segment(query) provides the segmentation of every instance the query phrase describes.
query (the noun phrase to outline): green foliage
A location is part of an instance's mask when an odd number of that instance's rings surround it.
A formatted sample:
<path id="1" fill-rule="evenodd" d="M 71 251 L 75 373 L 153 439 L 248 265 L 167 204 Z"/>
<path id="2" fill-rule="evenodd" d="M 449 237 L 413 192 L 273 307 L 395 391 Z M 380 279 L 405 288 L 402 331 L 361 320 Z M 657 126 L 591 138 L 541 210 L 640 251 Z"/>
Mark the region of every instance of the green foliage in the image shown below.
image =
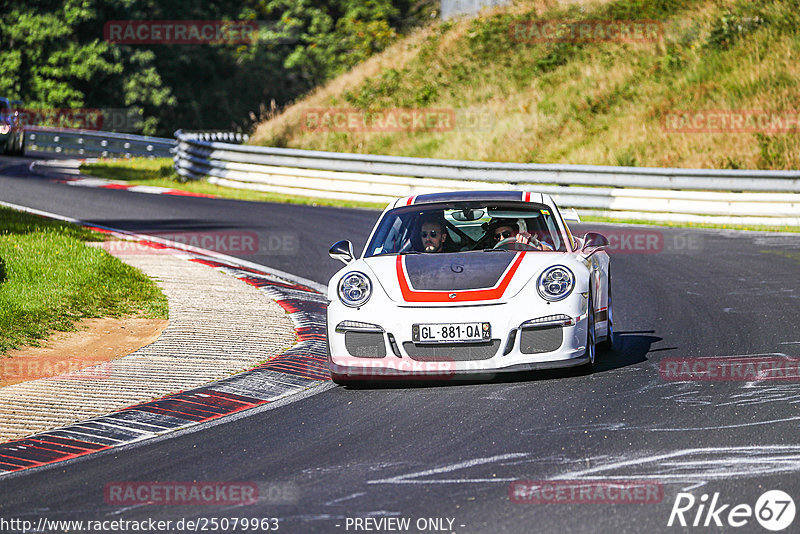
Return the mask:
<path id="1" fill-rule="evenodd" d="M 619 20 L 663 20 L 672 16 L 681 11 L 689 9 L 703 1 L 701 0 L 621 0 L 609 4 L 602 9 L 600 13 L 602 19 Z"/>
<path id="2" fill-rule="evenodd" d="M 707 43 L 708 46 L 719 50 L 724 50 L 731 46 L 738 39 L 754 31 L 764 23 L 763 19 L 757 16 L 749 17 L 745 17 L 728 12 L 718 17 L 715 22 L 710 32 Z"/>
<path id="3" fill-rule="evenodd" d="M 434 11 L 433 0 L 228 0 L 191 4 L 178 0 L 32 0 L 25 2 L 0 1 L 0 73 L 0 95 L 23 100 L 27 109 L 102 108 L 126 108 L 142 116 L 141 133 L 170 136 L 176 128 L 246 130 L 263 116 L 389 46 L 401 32 L 419 24 Z M 259 22 L 258 40 L 248 44 L 187 45 L 183 44 L 118 45 L 104 41 L 104 25 L 111 20 L 174 20 L 253 20 Z"/>
<path id="4" fill-rule="evenodd" d="M 425 106 L 436 100 L 438 96 L 438 90 L 436 85 L 430 84 L 425 84 L 420 87 L 415 96 L 415 103 L 419 106 Z"/>
<path id="5" fill-rule="evenodd" d="M 354 66 L 375 53 L 384 49 L 397 38 L 397 29 L 390 23 L 401 13 L 390 0 L 346 0 L 323 2 L 311 0 L 268 0 L 262 10 L 268 15 L 279 13 L 278 33 L 285 41 L 293 43 L 283 65 L 301 79 L 309 89 Z"/>
<path id="6" fill-rule="evenodd" d="M 728 6 L 715 19 L 705 46 L 718 50 L 726 50 L 738 41 L 763 28 L 778 33 L 792 33 L 797 35 L 797 30 L 800 25 L 800 4 L 795 0 L 737 0 Z"/>
<path id="7" fill-rule="evenodd" d="M 617 166 L 626 167 L 637 167 L 637 159 L 635 151 L 632 147 L 629 147 L 618 153 L 615 158 Z"/>
<path id="8" fill-rule="evenodd" d="M 737 160 L 727 155 L 721 162 L 718 166 L 720 169 L 738 170 L 743 168 L 742 164 Z"/>
<path id="9" fill-rule="evenodd" d="M 659 65 L 663 71 L 674 72 L 682 68 L 687 62 L 685 55 L 685 48 L 678 46 L 673 43 L 668 43 L 664 54 L 659 59 Z"/>
<path id="10" fill-rule="evenodd" d="M 784 135 L 769 135 L 762 133 L 756 133 L 755 137 L 758 144 L 760 155 L 759 168 L 765 169 L 785 168 L 789 162 L 790 154 L 793 150 L 797 150 L 797 145 L 796 136 L 783 134 Z"/>
<path id="11" fill-rule="evenodd" d="M 400 90 L 403 78 L 409 74 L 406 70 L 400 71 L 393 68 L 383 69 L 377 78 L 367 78 L 356 93 L 348 90 L 343 91 L 343 97 L 348 104 L 360 109 L 379 109 L 391 106 L 396 104 L 393 96 Z"/>

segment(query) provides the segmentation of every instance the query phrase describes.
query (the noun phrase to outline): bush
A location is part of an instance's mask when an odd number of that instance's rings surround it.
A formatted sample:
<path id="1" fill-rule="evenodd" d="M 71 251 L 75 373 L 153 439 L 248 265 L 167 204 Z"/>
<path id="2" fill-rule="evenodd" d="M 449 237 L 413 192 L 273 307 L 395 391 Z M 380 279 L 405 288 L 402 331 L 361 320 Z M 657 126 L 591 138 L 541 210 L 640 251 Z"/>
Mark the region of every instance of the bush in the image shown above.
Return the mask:
<path id="1" fill-rule="evenodd" d="M 728 48 L 736 41 L 740 38 L 753 32 L 763 24 L 764 20 L 759 16 L 747 17 L 731 13 L 727 13 L 718 17 L 715 21 L 708 38 L 708 46 L 715 49 L 724 50 Z"/>

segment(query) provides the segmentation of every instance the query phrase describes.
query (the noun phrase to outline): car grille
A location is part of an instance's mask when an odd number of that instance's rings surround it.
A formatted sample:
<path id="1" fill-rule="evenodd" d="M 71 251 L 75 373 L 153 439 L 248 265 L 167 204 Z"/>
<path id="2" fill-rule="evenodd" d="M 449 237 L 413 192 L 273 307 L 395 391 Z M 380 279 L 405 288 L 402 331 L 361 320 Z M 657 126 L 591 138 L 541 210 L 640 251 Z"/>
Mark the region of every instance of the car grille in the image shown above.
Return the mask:
<path id="1" fill-rule="evenodd" d="M 500 346 L 500 339 L 494 339 L 489 342 L 481 343 L 416 344 L 412 342 L 404 342 L 403 347 L 407 354 L 413 359 L 419 361 L 466 361 L 483 360 L 491 358 L 496 354 Z"/>
<path id="2" fill-rule="evenodd" d="M 550 352 L 554 351 L 561 347 L 563 340 L 563 329 L 560 325 L 541 328 L 523 328 L 521 332 L 520 341 L 520 351 L 524 354 L 534 354 Z"/>
<path id="3" fill-rule="evenodd" d="M 349 354 L 353 356 L 367 358 L 382 358 L 386 356 L 386 349 L 383 334 L 378 332 L 357 332 L 349 331 L 345 333 L 345 345 Z"/>

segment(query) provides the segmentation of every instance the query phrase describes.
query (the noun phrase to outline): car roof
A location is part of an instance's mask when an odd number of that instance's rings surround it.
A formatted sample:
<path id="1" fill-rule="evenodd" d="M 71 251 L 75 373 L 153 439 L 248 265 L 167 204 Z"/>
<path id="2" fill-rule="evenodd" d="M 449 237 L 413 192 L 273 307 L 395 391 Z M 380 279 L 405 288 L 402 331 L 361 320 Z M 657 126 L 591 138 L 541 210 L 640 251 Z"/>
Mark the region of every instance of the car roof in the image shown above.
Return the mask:
<path id="1" fill-rule="evenodd" d="M 549 195 L 544 195 L 540 193 L 521 191 L 456 191 L 450 192 L 432 193 L 399 198 L 390 204 L 388 209 L 405 206 L 439 203 L 481 201 L 498 202 L 533 202 L 553 206 L 553 202 Z"/>

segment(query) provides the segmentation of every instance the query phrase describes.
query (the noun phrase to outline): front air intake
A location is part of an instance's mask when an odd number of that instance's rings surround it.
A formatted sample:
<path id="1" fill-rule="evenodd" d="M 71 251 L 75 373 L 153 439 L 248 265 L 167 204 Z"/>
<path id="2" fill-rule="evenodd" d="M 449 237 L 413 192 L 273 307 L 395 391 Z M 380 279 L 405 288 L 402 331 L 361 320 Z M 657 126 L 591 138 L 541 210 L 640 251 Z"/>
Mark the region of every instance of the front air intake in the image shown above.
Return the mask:
<path id="1" fill-rule="evenodd" d="M 345 345 L 348 352 L 351 356 L 366 358 L 382 358 L 386 356 L 386 350 L 383 333 L 375 332 L 361 332 L 349 331 L 345 333 Z"/>
<path id="2" fill-rule="evenodd" d="M 563 341 L 563 328 L 560 326 L 550 326 L 541 328 L 522 328 L 520 338 L 520 352 L 524 354 L 535 354 L 551 352 L 560 348 Z"/>

